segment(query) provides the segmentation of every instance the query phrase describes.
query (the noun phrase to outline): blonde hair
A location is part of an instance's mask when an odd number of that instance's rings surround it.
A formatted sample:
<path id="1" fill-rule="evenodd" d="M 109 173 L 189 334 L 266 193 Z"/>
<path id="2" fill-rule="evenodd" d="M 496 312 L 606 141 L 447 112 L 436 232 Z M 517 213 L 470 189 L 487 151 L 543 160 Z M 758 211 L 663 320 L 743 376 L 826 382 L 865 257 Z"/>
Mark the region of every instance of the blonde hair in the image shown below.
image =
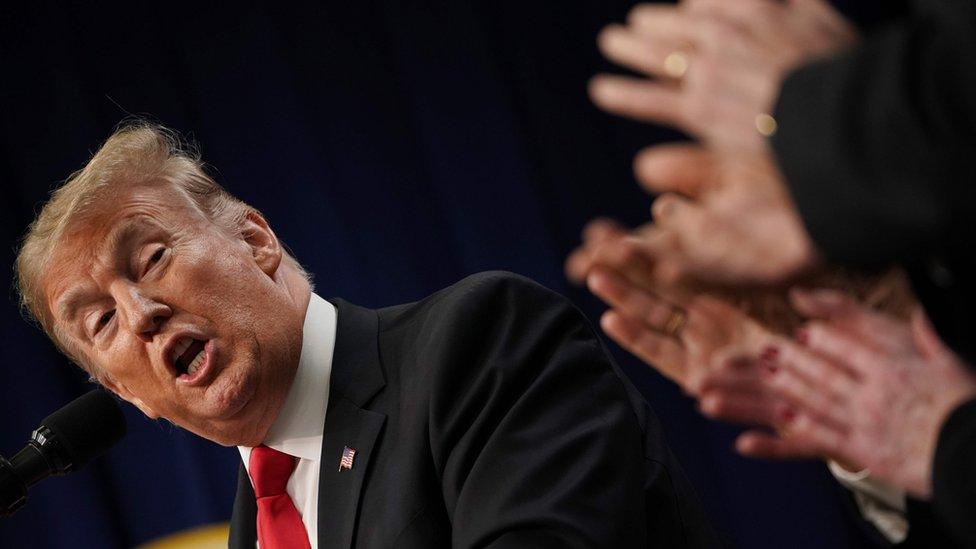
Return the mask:
<path id="1" fill-rule="evenodd" d="M 196 149 L 183 140 L 173 130 L 142 120 L 129 120 L 122 123 L 82 168 L 69 176 L 65 183 L 54 191 L 26 232 L 16 259 L 15 283 L 23 312 L 38 322 L 42 328 L 67 355 L 75 359 L 52 330 L 53 326 L 44 297 L 39 287 L 41 278 L 55 247 L 65 235 L 71 222 L 93 213 L 105 193 L 143 185 L 168 185 L 186 197 L 200 212 L 217 225 L 235 231 L 249 214 L 261 212 L 232 195 L 208 175 Z M 286 250 L 285 257 L 308 280 L 308 275 L 298 262 Z"/>

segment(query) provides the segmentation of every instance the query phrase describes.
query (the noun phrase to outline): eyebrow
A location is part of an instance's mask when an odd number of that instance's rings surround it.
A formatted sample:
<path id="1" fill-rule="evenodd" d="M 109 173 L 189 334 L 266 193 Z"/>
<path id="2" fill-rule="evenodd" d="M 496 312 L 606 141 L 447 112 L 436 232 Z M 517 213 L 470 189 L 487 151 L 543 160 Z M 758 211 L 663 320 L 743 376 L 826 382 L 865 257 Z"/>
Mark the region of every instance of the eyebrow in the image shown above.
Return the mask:
<path id="1" fill-rule="evenodd" d="M 125 220 L 112 230 L 109 234 L 97 248 L 95 256 L 117 258 L 120 248 L 130 244 L 132 240 L 149 226 L 155 225 L 141 216 L 135 216 Z M 73 319 L 80 304 L 88 292 L 86 288 L 77 286 L 70 290 L 60 299 L 57 308 L 57 318 L 63 319 L 67 321 Z"/>
<path id="2" fill-rule="evenodd" d="M 120 248 L 130 243 L 140 232 L 144 232 L 148 227 L 156 227 L 156 225 L 142 216 L 135 216 L 126 219 L 109 233 L 102 245 L 98 246 L 98 252 L 97 256 L 117 257 Z"/>
<path id="3" fill-rule="evenodd" d="M 76 287 L 66 293 L 59 302 L 56 319 L 61 319 L 68 321 L 72 319 L 76 313 L 79 304 L 87 292 L 85 289 Z"/>

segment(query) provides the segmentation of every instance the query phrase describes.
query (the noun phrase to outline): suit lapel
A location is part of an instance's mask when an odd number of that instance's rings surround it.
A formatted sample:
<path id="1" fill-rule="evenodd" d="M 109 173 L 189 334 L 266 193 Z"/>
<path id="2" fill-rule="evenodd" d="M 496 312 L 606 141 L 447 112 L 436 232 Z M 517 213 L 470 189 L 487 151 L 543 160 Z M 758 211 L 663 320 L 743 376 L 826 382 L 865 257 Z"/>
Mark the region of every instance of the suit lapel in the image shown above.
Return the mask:
<path id="1" fill-rule="evenodd" d="M 320 549 L 347 549 L 353 545 L 362 490 L 369 463 L 386 416 L 363 408 L 367 403 L 385 384 L 378 351 L 378 319 L 376 311 L 357 307 L 337 299 L 332 299 L 338 310 L 338 324 L 329 394 L 329 402 L 324 427 L 319 481 L 318 532 Z M 339 467 L 347 448 L 355 452 L 350 467 Z"/>

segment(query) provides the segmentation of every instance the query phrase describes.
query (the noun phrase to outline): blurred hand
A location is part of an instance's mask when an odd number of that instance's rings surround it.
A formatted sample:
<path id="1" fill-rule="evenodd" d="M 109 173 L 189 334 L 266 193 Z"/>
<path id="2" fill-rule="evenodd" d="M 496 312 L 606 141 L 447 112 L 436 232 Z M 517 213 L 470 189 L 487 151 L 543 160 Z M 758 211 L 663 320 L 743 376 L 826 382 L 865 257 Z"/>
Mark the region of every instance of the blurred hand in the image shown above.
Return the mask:
<path id="1" fill-rule="evenodd" d="M 768 379 L 769 389 L 790 403 L 796 414 L 787 427 L 788 437 L 752 432 L 742 435 L 736 443 L 741 453 L 754 456 L 783 458 L 827 455 L 856 468 L 869 468 L 872 476 L 903 488 L 916 497 L 927 498 L 931 493 L 931 467 L 940 427 L 954 407 L 976 395 L 976 380 L 964 363 L 942 344 L 919 309 L 910 324 L 867 310 L 837 292 L 822 291 L 813 293 L 795 292 L 794 303 L 799 312 L 814 318 L 797 336 L 802 345 L 779 345 Z"/>
<path id="2" fill-rule="evenodd" d="M 645 252 L 654 266 L 654 276 L 662 283 L 669 284 L 686 277 L 726 284 L 770 284 L 783 282 L 811 271 L 819 265 L 820 259 L 794 206 L 780 174 L 772 161 L 760 155 L 719 156 L 698 146 L 687 144 L 670 144 L 649 148 L 639 155 L 635 164 L 636 175 L 646 190 L 662 193 L 653 204 L 655 228 L 643 231 L 642 240 Z"/>
<path id="3" fill-rule="evenodd" d="M 729 346 L 758 352 L 776 338 L 743 312 L 719 298 L 695 289 L 653 288 L 655 283 L 648 275 L 648 266 L 642 253 L 640 241 L 648 226 L 629 233 L 611 220 L 599 219 L 587 225 L 582 246 L 571 254 L 566 265 L 568 278 L 580 283 L 585 281 L 590 289 L 612 308 L 601 317 L 601 325 L 607 335 L 627 350 L 683 388 L 689 394 L 699 398 L 702 412 L 716 419 L 773 427 L 786 406 L 764 389 L 758 363 L 749 360 L 717 361 L 713 358 Z"/>
<path id="4" fill-rule="evenodd" d="M 756 151 L 765 148 L 759 128 L 768 133 L 774 130 L 768 117 L 756 118 L 772 113 L 782 80 L 790 69 L 813 57 L 824 56 L 856 41 L 856 31 L 825 0 L 686 0 L 678 5 L 640 4 L 632 10 L 625 25 L 610 25 L 602 31 L 598 40 L 599 49 L 609 60 L 655 79 L 600 74 L 591 82 L 590 95 L 596 104 L 607 111 L 640 120 L 674 126 L 701 140 L 708 147 L 718 151 Z"/>

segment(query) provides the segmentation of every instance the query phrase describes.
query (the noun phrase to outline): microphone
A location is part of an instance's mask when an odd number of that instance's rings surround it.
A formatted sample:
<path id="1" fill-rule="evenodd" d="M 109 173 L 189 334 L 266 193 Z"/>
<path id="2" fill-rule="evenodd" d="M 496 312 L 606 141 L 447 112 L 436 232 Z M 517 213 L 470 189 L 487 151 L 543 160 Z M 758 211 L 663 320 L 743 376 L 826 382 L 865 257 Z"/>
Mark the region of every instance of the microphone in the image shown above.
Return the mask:
<path id="1" fill-rule="evenodd" d="M 65 475 L 81 468 L 92 459 L 101 455 L 123 438 L 126 432 L 125 419 L 114 398 L 103 390 L 93 390 L 69 403 L 43 420 L 38 428 L 33 431 L 28 445 L 9 460 L 0 455 L 0 516 L 10 516 L 27 501 L 27 488 L 52 475 Z"/>

